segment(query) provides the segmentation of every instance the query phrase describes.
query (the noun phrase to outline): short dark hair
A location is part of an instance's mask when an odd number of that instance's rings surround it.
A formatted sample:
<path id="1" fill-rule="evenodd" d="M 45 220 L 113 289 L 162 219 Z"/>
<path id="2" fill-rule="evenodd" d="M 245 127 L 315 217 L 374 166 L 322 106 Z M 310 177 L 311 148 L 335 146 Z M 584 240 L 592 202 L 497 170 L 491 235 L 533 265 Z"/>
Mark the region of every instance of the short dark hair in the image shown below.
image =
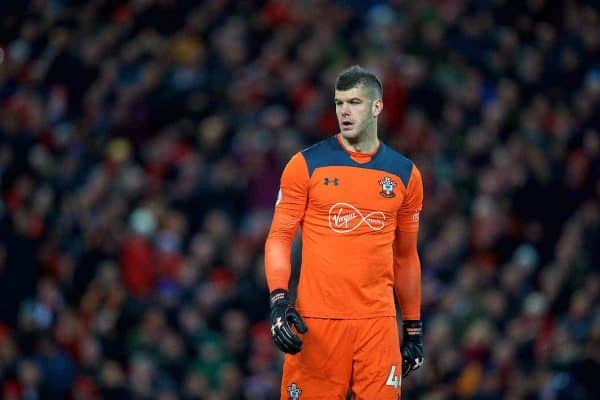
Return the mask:
<path id="1" fill-rule="evenodd" d="M 361 85 L 371 90 L 375 94 L 374 98 L 382 98 L 383 94 L 383 90 L 381 82 L 373 73 L 358 65 L 354 65 L 346 69 L 339 74 L 336 79 L 335 88 L 337 90 L 348 90 Z"/>

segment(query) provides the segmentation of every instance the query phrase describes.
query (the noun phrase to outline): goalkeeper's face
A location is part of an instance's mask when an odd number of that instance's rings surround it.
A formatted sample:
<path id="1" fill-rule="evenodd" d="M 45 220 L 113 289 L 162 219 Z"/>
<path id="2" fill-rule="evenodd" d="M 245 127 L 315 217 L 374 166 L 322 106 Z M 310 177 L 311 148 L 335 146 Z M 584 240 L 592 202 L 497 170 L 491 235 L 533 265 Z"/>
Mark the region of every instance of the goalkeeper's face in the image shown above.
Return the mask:
<path id="1" fill-rule="evenodd" d="M 335 99 L 336 113 L 341 134 L 348 139 L 355 139 L 371 131 L 376 129 L 377 117 L 381 112 L 383 105 L 381 99 L 376 97 L 372 94 L 370 89 L 361 85 L 347 90 L 335 90 Z"/>

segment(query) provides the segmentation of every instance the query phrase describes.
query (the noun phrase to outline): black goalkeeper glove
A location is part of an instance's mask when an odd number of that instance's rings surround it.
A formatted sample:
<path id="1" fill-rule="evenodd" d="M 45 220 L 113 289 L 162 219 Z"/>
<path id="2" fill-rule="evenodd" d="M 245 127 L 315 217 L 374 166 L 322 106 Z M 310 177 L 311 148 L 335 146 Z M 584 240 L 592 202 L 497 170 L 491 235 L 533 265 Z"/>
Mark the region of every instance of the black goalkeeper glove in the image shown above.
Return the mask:
<path id="1" fill-rule="evenodd" d="M 274 342 L 281 351 L 291 354 L 295 354 L 300 351 L 303 343 L 299 336 L 293 331 L 292 326 L 294 326 L 298 332 L 303 334 L 307 332 L 308 330 L 303 320 L 294 307 L 290 306 L 288 292 L 283 289 L 275 289 L 270 296 L 270 306 L 271 310 L 270 314 L 271 330 Z"/>
<path id="2" fill-rule="evenodd" d="M 415 370 L 420 368 L 424 361 L 422 334 L 422 322 L 417 320 L 405 320 L 403 323 L 403 340 L 401 348 L 402 358 L 402 375 L 405 377 Z"/>

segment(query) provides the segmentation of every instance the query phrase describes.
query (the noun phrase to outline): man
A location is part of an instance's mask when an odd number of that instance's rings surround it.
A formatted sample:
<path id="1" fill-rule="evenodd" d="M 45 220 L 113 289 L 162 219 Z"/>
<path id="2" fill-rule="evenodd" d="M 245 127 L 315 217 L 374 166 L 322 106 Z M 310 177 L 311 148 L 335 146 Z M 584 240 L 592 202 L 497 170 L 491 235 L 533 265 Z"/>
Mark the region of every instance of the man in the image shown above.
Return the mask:
<path id="1" fill-rule="evenodd" d="M 417 251 L 417 235 L 423 192 L 420 173 L 413 163 L 381 142 L 377 134 L 377 120 L 383 108 L 381 83 L 375 75 L 358 66 L 353 66 L 337 76 L 334 102 L 341 132 L 294 155 L 283 172 L 272 225 L 265 247 L 265 268 L 270 291 L 272 334 L 276 345 L 286 353 L 281 390 L 281 399 L 345 399 L 349 387 L 356 400 L 372 400 L 399 399 L 402 376 L 421 366 L 423 357 L 420 315 L 421 289 L 420 263 Z M 295 307 L 291 303 L 287 292 L 290 275 L 290 250 L 292 240 L 299 225 L 302 230 L 302 263 Z M 403 320 L 403 342 L 400 349 L 395 312 L 394 291 L 402 310 Z"/>

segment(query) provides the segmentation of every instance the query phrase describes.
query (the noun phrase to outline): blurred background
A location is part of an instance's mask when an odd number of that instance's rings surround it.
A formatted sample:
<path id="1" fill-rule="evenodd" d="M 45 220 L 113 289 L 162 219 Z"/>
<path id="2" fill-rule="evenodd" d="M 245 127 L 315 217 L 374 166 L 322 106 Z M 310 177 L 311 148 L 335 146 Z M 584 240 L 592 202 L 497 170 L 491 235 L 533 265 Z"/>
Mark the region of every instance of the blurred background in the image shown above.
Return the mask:
<path id="1" fill-rule="evenodd" d="M 600 14 L 596 1 L 495 0 L 363 1 L 98 0 L 84 1 L 3 1 L 0 9 L 0 397 L 4 399 L 156 399 L 257 400 L 278 398 L 282 357 L 271 342 L 263 261 L 264 240 L 269 228 L 280 174 L 291 154 L 336 132 L 337 126 L 332 99 L 335 75 L 357 62 L 380 76 L 384 86 L 384 114 L 380 124 L 381 138 L 417 163 L 422 173 L 426 192 L 420 233 L 426 361 L 424 367 L 402 382 L 405 399 L 597 399 L 600 352 L 600 201 Z"/>

